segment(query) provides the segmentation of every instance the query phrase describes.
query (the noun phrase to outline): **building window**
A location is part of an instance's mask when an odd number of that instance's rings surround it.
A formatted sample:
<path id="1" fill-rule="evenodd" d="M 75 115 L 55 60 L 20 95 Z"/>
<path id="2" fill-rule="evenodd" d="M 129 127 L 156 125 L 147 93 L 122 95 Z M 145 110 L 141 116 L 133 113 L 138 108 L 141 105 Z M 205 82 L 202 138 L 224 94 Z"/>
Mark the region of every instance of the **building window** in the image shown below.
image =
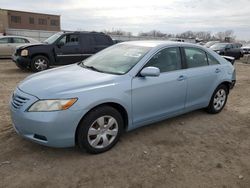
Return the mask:
<path id="1" fill-rule="evenodd" d="M 29 17 L 29 22 L 30 24 L 34 24 L 34 18 L 33 17 Z"/>
<path id="2" fill-rule="evenodd" d="M 38 23 L 39 21 L 39 25 L 47 25 L 47 20 L 45 19 L 39 18 Z"/>
<path id="3" fill-rule="evenodd" d="M 21 17 L 19 16 L 11 16 L 11 22 L 14 23 L 21 23 Z"/>
<path id="4" fill-rule="evenodd" d="M 59 20 L 55 20 L 53 19 L 50 21 L 50 25 L 53 26 L 59 26 Z"/>

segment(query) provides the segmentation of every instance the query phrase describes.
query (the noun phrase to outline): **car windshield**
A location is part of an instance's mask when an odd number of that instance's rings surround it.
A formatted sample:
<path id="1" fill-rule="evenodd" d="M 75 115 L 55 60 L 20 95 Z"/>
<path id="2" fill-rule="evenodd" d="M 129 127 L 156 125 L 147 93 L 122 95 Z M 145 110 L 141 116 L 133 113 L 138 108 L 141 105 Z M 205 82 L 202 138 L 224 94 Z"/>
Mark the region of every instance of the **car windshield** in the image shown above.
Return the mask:
<path id="1" fill-rule="evenodd" d="M 139 62 L 142 58 L 151 48 L 152 47 L 139 46 L 128 44 L 117 44 L 102 51 L 85 60 L 81 63 L 79 65 L 83 67 L 91 69 L 96 71 L 108 73 L 113 74 L 119 74 L 119 75 L 127 73 L 131 68 Z"/>
<path id="2" fill-rule="evenodd" d="M 57 33 L 51 36 L 42 42 L 46 43 L 51 44 L 55 42 L 62 34 L 63 33 L 58 32 L 60 33 Z"/>
<path id="3" fill-rule="evenodd" d="M 221 49 L 225 48 L 227 44 L 225 43 L 218 43 L 220 44 L 215 44 L 211 46 L 211 49 Z"/>
<path id="4" fill-rule="evenodd" d="M 204 46 L 208 48 L 217 43 L 216 41 L 209 41 L 211 42 L 207 42 Z"/>

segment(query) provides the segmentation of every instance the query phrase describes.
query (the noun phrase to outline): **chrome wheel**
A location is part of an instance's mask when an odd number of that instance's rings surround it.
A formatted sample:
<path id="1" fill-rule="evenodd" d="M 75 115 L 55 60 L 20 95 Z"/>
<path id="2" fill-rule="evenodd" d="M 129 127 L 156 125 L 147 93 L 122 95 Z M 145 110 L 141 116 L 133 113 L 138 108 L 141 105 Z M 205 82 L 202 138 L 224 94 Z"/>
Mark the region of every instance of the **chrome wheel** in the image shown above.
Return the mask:
<path id="1" fill-rule="evenodd" d="M 227 95 L 225 90 L 223 89 L 219 89 L 215 95 L 214 98 L 213 102 L 214 108 L 214 109 L 218 111 L 222 108 L 223 108 L 224 105 L 226 100 L 226 95 Z"/>
<path id="2" fill-rule="evenodd" d="M 114 141 L 117 136 L 118 132 L 118 124 L 116 120 L 116 119 L 111 116 L 102 116 L 95 120 L 92 124 L 89 129 L 88 132 L 88 141 L 90 145 L 94 148 L 100 149 L 101 148 L 105 148 L 111 144 Z"/>
<path id="3" fill-rule="evenodd" d="M 36 69 L 37 70 L 41 71 L 47 69 L 48 65 L 48 63 L 45 59 L 41 58 L 39 58 L 35 60 L 34 65 L 34 66 Z"/>

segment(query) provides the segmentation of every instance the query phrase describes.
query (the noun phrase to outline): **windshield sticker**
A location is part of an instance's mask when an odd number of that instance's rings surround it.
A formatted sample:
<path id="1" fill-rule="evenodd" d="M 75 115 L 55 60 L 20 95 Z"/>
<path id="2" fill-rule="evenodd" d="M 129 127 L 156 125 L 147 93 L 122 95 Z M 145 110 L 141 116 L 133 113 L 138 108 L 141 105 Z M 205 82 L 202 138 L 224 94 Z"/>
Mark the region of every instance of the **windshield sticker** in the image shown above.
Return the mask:
<path id="1" fill-rule="evenodd" d="M 124 54 L 124 56 L 138 58 L 142 56 L 140 55 L 142 55 L 140 51 L 136 50 L 130 50 Z"/>

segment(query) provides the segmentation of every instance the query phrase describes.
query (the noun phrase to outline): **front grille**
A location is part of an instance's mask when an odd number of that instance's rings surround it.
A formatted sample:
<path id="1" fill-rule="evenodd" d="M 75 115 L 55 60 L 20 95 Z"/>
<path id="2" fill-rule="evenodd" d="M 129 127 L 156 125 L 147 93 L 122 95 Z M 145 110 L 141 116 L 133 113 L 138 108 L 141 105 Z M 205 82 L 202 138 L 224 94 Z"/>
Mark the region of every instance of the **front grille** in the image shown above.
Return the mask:
<path id="1" fill-rule="evenodd" d="M 25 97 L 15 94 L 13 94 L 12 99 L 12 103 L 11 101 L 12 106 L 16 109 L 20 109 L 29 99 Z"/>

